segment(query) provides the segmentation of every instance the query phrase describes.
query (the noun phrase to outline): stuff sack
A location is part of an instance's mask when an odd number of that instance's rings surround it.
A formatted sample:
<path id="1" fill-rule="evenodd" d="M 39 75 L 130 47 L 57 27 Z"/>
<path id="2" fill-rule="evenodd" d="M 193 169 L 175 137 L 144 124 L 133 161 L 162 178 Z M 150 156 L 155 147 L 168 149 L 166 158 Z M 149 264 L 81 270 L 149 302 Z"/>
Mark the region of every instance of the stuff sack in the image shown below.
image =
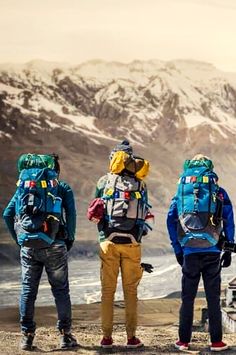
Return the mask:
<path id="1" fill-rule="evenodd" d="M 111 173 L 117 174 L 121 173 L 125 168 L 126 170 L 127 165 L 132 163 L 133 159 L 132 156 L 127 153 L 123 151 L 115 151 L 110 161 L 109 169 Z"/>
<path id="2" fill-rule="evenodd" d="M 178 238 L 181 246 L 204 248 L 213 246 L 218 243 L 221 230 L 222 202 L 218 196 L 219 187 L 217 183 L 218 179 L 217 175 L 213 171 L 213 166 L 211 161 L 200 161 L 202 160 L 191 161 L 187 160 L 184 165 L 184 171 L 180 177 L 176 196 L 178 215 Z"/>
<path id="3" fill-rule="evenodd" d="M 94 198 L 90 203 L 87 212 L 87 217 L 90 221 L 95 218 L 95 219 L 100 221 L 103 218 L 105 209 L 104 210 L 105 205 L 104 204 L 104 200 L 100 198 Z"/>
<path id="4" fill-rule="evenodd" d="M 147 175 L 149 171 L 149 162 L 139 157 L 136 157 L 127 153 L 123 151 L 117 151 L 115 152 L 114 152 L 110 161 L 109 169 L 111 173 L 115 174 L 119 174 L 123 172 L 125 170 L 135 175 L 140 180 L 144 179 Z"/>
<path id="5" fill-rule="evenodd" d="M 148 175 L 150 167 L 150 165 L 149 161 L 146 160 L 141 158 L 135 158 L 136 166 L 137 166 L 135 175 L 138 179 L 142 180 Z"/>
<path id="6" fill-rule="evenodd" d="M 28 154 L 23 154 L 19 157 L 17 165 L 19 173 L 20 172 L 24 169 L 37 168 L 41 168 L 41 169 L 45 168 L 54 169 L 55 165 L 53 156 L 51 155 L 46 155 L 36 154 L 26 153 Z"/>

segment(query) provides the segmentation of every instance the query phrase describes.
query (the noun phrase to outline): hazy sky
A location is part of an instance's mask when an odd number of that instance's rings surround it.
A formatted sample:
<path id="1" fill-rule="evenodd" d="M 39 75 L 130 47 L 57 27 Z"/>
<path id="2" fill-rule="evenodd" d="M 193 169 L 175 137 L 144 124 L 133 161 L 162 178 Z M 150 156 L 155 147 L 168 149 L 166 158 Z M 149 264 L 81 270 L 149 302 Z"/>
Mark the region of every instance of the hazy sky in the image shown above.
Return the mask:
<path id="1" fill-rule="evenodd" d="M 156 59 L 169 60 L 179 58 L 195 59 L 214 63 L 219 68 L 236 71 L 236 0 L 0 0 L 0 62 L 24 62 L 33 59 L 40 59 L 78 63 L 95 58 L 128 62 L 134 59 Z"/>

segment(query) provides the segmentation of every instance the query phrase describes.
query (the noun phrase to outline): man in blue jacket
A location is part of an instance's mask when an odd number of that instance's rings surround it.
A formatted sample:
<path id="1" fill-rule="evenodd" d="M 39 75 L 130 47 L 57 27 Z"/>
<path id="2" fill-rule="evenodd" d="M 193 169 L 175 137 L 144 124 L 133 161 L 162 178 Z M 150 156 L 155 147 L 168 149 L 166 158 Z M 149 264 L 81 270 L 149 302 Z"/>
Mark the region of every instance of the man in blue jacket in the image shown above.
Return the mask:
<path id="1" fill-rule="evenodd" d="M 58 181 L 58 195 L 62 200 L 62 207 L 64 212 L 65 224 L 62 218 L 59 232 L 56 237 L 54 243 L 47 247 L 38 249 L 24 246 L 21 247 L 20 255 L 22 274 L 22 288 L 20 300 L 20 320 L 22 333 L 21 346 L 22 350 L 33 350 L 33 343 L 36 327 L 34 320 L 34 307 L 40 280 L 44 266 L 47 273 L 48 278 L 56 304 L 58 315 L 57 327 L 61 334 L 61 339 L 60 344 L 61 348 L 70 348 L 78 345 L 75 338 L 71 335 L 71 304 L 69 290 L 67 253 L 72 246 L 75 238 L 76 216 L 75 202 L 72 190 L 68 184 L 62 181 Z M 3 217 L 14 241 L 18 244 L 17 235 L 14 228 L 14 223 L 16 212 L 17 190 L 4 211 Z M 55 165 L 54 169 L 59 177 L 60 167 L 57 156 L 53 155 Z"/>
<path id="2" fill-rule="evenodd" d="M 211 339 L 210 351 L 220 351 L 225 350 L 229 347 L 222 340 L 222 324 L 220 303 L 221 281 L 221 267 L 229 267 L 231 263 L 231 251 L 225 251 L 221 258 L 221 250 L 217 241 L 218 236 L 223 232 L 227 241 L 234 242 L 234 220 L 232 204 L 226 191 L 217 184 L 218 180 L 217 175 L 212 171 L 213 165 L 209 158 L 201 154 L 197 154 L 188 164 L 187 173 L 182 175 L 180 179 L 178 192 L 172 200 L 169 210 L 167 220 L 167 226 L 171 243 L 175 253 L 177 261 L 182 266 L 182 304 L 180 310 L 179 333 L 179 340 L 175 343 L 175 347 L 180 350 L 188 350 L 191 338 L 193 318 L 194 300 L 196 296 L 199 282 L 202 274 L 208 307 L 209 323 L 209 328 Z M 216 189 L 207 203 L 215 214 L 208 218 L 209 223 L 204 230 L 195 230 L 200 219 L 205 217 L 206 213 L 198 213 L 202 216 L 199 220 L 197 210 L 204 209 L 201 199 L 208 194 L 205 189 L 205 194 L 199 193 L 199 181 L 201 181 L 203 188 L 212 190 Z M 204 173 L 200 176 L 191 176 L 193 171 L 198 172 L 202 169 Z M 191 200 L 195 210 L 191 213 L 186 213 L 191 211 Z M 215 200 L 218 207 L 214 210 Z M 203 239 L 198 239 L 199 235 L 203 235 Z M 209 170 L 209 162 L 212 164 Z M 217 212 L 220 216 L 215 216 Z"/>

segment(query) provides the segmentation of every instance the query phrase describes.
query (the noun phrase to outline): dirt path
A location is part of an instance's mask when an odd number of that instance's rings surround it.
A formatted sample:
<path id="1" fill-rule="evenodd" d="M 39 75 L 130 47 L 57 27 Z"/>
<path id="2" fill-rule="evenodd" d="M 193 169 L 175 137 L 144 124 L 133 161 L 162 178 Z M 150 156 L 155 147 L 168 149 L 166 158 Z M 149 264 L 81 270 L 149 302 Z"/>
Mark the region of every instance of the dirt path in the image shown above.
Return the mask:
<path id="1" fill-rule="evenodd" d="M 125 331 L 123 324 L 124 314 L 124 306 L 122 302 L 117 302 L 115 308 L 115 323 L 113 335 L 114 343 L 114 349 L 107 351 L 99 349 L 99 343 L 101 339 L 100 316 L 100 304 L 94 304 L 73 306 L 73 332 L 81 346 L 71 351 L 62 351 L 58 348 L 59 344 L 59 336 L 58 332 L 55 328 L 56 316 L 54 307 L 38 307 L 36 311 L 36 320 L 38 327 L 34 344 L 36 346 L 35 351 L 38 354 L 72 354 L 136 354 L 140 352 L 144 354 L 168 354 L 181 353 L 174 349 L 173 345 L 177 338 L 178 326 L 177 328 L 178 318 L 179 300 L 173 299 L 160 299 L 156 300 L 139 301 L 139 308 L 140 316 L 137 336 L 144 342 L 145 347 L 139 350 L 128 351 L 125 347 L 126 340 Z M 0 309 L 0 330 L 0 355 L 27 354 L 19 350 L 19 343 L 21 336 L 18 324 L 18 312 L 17 308 Z M 196 354 L 210 354 L 208 346 L 209 341 L 208 334 L 203 332 L 194 332 L 191 345 L 191 353 Z M 225 334 L 224 339 L 232 348 L 223 354 L 236 354 L 236 334 Z M 204 300 L 196 300 L 195 313 L 195 320 L 200 320 L 201 307 L 204 305 Z M 180 352 L 183 354 L 187 352 Z"/>

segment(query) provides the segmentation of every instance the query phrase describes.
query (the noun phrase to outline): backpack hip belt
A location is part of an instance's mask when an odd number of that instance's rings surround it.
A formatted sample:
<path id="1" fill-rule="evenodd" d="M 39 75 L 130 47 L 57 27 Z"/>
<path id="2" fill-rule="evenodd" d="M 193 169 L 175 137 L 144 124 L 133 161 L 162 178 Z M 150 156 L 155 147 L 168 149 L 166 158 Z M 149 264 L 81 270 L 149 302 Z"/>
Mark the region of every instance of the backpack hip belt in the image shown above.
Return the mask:
<path id="1" fill-rule="evenodd" d="M 130 242 L 134 244 L 139 244 L 136 240 L 132 234 L 126 233 L 122 233 L 114 232 L 110 234 L 108 238 L 106 238 L 107 240 L 112 241 L 114 238 L 119 237 L 126 238 L 130 239 Z"/>

